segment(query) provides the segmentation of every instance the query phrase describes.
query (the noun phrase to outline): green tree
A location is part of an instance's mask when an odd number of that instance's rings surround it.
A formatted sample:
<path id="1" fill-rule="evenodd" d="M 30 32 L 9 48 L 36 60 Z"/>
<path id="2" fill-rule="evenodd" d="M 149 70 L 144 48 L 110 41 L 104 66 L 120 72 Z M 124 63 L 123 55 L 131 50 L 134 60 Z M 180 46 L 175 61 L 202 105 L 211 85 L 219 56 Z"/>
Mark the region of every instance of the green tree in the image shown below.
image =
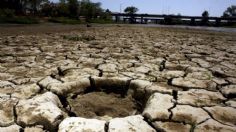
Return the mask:
<path id="1" fill-rule="evenodd" d="M 137 8 L 133 6 L 128 6 L 130 7 L 126 7 L 124 11 L 125 13 L 130 14 L 136 14 L 134 13 L 138 12 L 138 8 Z"/>
<path id="2" fill-rule="evenodd" d="M 79 5 L 80 9 L 79 7 L 80 16 L 85 16 L 86 20 L 86 21 L 90 21 L 91 19 L 96 18 L 96 17 L 101 15 L 103 12 L 102 8 L 101 7 L 101 3 L 97 2 L 99 3 L 93 3 L 89 1 L 91 0 L 82 0 L 80 3 L 80 7 Z"/>
<path id="3" fill-rule="evenodd" d="M 78 12 L 79 13 L 78 11 L 79 7 L 79 4 L 77 0 L 68 0 L 68 6 L 70 17 L 72 17 L 76 18 L 79 16 Z"/>
<path id="4" fill-rule="evenodd" d="M 210 16 L 209 15 L 208 11 L 204 11 L 202 14 L 202 17 L 206 18 Z"/>
<path id="5" fill-rule="evenodd" d="M 208 11 L 204 11 L 202 14 L 202 18 L 203 16 L 201 23 L 202 21 L 202 25 L 208 25 L 209 23 L 209 15 Z"/>
<path id="6" fill-rule="evenodd" d="M 223 16 L 224 17 L 235 17 L 236 15 L 236 5 L 233 5 L 229 7 L 224 11 Z"/>

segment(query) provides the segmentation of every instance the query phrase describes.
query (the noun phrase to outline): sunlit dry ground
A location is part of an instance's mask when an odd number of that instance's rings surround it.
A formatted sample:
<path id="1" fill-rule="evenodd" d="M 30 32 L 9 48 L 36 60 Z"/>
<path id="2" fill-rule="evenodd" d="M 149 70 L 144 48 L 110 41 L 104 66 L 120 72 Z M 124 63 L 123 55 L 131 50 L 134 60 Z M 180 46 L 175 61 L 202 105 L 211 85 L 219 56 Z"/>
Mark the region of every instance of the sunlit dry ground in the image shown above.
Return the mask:
<path id="1" fill-rule="evenodd" d="M 41 26 L 0 27 L 0 117 L 0 131 L 16 131 L 22 129 L 26 131 L 41 131 L 45 130 L 52 131 L 80 130 L 103 131 L 158 131 L 162 130 L 169 131 L 232 131 L 236 131 L 236 34 L 185 29 L 130 27 L 126 25 L 95 26 L 88 28 L 82 25 L 78 26 L 61 25 Z M 95 120 L 81 118 L 76 110 L 82 104 L 76 104 L 83 95 L 93 91 L 104 91 L 103 87 L 110 92 L 120 93 L 121 90 L 121 96 L 132 96 L 139 107 L 138 111 L 130 112 L 130 116 L 119 118 L 107 114 L 117 110 L 102 106 L 102 113 L 98 110 L 93 113 Z M 77 118 L 67 118 L 75 115 Z"/>

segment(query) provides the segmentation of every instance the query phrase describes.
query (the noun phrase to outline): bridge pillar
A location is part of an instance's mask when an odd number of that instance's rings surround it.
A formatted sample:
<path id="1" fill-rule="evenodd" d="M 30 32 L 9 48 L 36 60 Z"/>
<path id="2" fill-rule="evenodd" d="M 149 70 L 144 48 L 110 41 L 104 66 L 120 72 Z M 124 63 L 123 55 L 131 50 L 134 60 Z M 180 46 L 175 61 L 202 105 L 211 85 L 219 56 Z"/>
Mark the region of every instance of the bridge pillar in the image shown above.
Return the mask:
<path id="1" fill-rule="evenodd" d="M 196 25 L 195 18 L 191 18 L 190 25 Z"/>
<path id="2" fill-rule="evenodd" d="M 116 14 L 115 19 L 116 24 L 118 21 L 118 16 Z"/>
<path id="3" fill-rule="evenodd" d="M 220 26 L 221 20 L 222 19 L 216 18 L 215 22 L 215 26 Z"/>

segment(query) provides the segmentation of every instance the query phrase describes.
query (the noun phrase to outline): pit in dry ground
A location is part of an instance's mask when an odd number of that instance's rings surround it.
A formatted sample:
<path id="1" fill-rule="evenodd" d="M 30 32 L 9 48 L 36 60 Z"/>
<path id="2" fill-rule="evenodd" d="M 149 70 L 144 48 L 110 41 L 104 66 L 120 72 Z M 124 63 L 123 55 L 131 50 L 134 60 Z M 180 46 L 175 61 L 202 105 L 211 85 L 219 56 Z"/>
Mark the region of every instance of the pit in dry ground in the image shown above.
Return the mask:
<path id="1" fill-rule="evenodd" d="M 76 116 L 80 117 L 89 118 L 93 118 L 110 117 L 114 118 L 115 117 L 124 117 L 136 114 L 138 113 L 137 108 L 138 110 L 138 106 L 136 102 L 132 97 L 131 95 L 127 95 L 123 98 L 120 94 L 112 93 L 101 92 L 97 91 L 99 92 L 93 92 L 82 95 L 78 95 L 75 99 L 69 99 L 69 103 L 71 107 L 71 111 L 76 114 Z"/>

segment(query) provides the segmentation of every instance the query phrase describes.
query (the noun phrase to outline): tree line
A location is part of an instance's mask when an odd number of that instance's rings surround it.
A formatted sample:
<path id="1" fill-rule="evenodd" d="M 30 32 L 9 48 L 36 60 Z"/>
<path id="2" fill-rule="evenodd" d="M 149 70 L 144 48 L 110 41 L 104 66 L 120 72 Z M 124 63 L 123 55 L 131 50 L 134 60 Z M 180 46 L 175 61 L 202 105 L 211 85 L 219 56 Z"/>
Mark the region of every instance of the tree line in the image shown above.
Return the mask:
<path id="1" fill-rule="evenodd" d="M 110 18 L 109 14 L 112 13 L 108 10 L 103 10 L 101 7 L 101 3 L 97 2 L 97 3 L 92 2 L 89 0 L 80 0 L 82 1 L 74 0 L 61 0 L 57 3 L 51 2 L 48 0 L 0 0 L 0 14 L 8 16 L 16 15 L 19 16 L 33 16 L 54 17 L 71 17 L 69 18 L 79 19 L 82 15 L 87 20 L 89 20 L 97 18 L 98 16 L 103 19 L 110 19 Z"/>

